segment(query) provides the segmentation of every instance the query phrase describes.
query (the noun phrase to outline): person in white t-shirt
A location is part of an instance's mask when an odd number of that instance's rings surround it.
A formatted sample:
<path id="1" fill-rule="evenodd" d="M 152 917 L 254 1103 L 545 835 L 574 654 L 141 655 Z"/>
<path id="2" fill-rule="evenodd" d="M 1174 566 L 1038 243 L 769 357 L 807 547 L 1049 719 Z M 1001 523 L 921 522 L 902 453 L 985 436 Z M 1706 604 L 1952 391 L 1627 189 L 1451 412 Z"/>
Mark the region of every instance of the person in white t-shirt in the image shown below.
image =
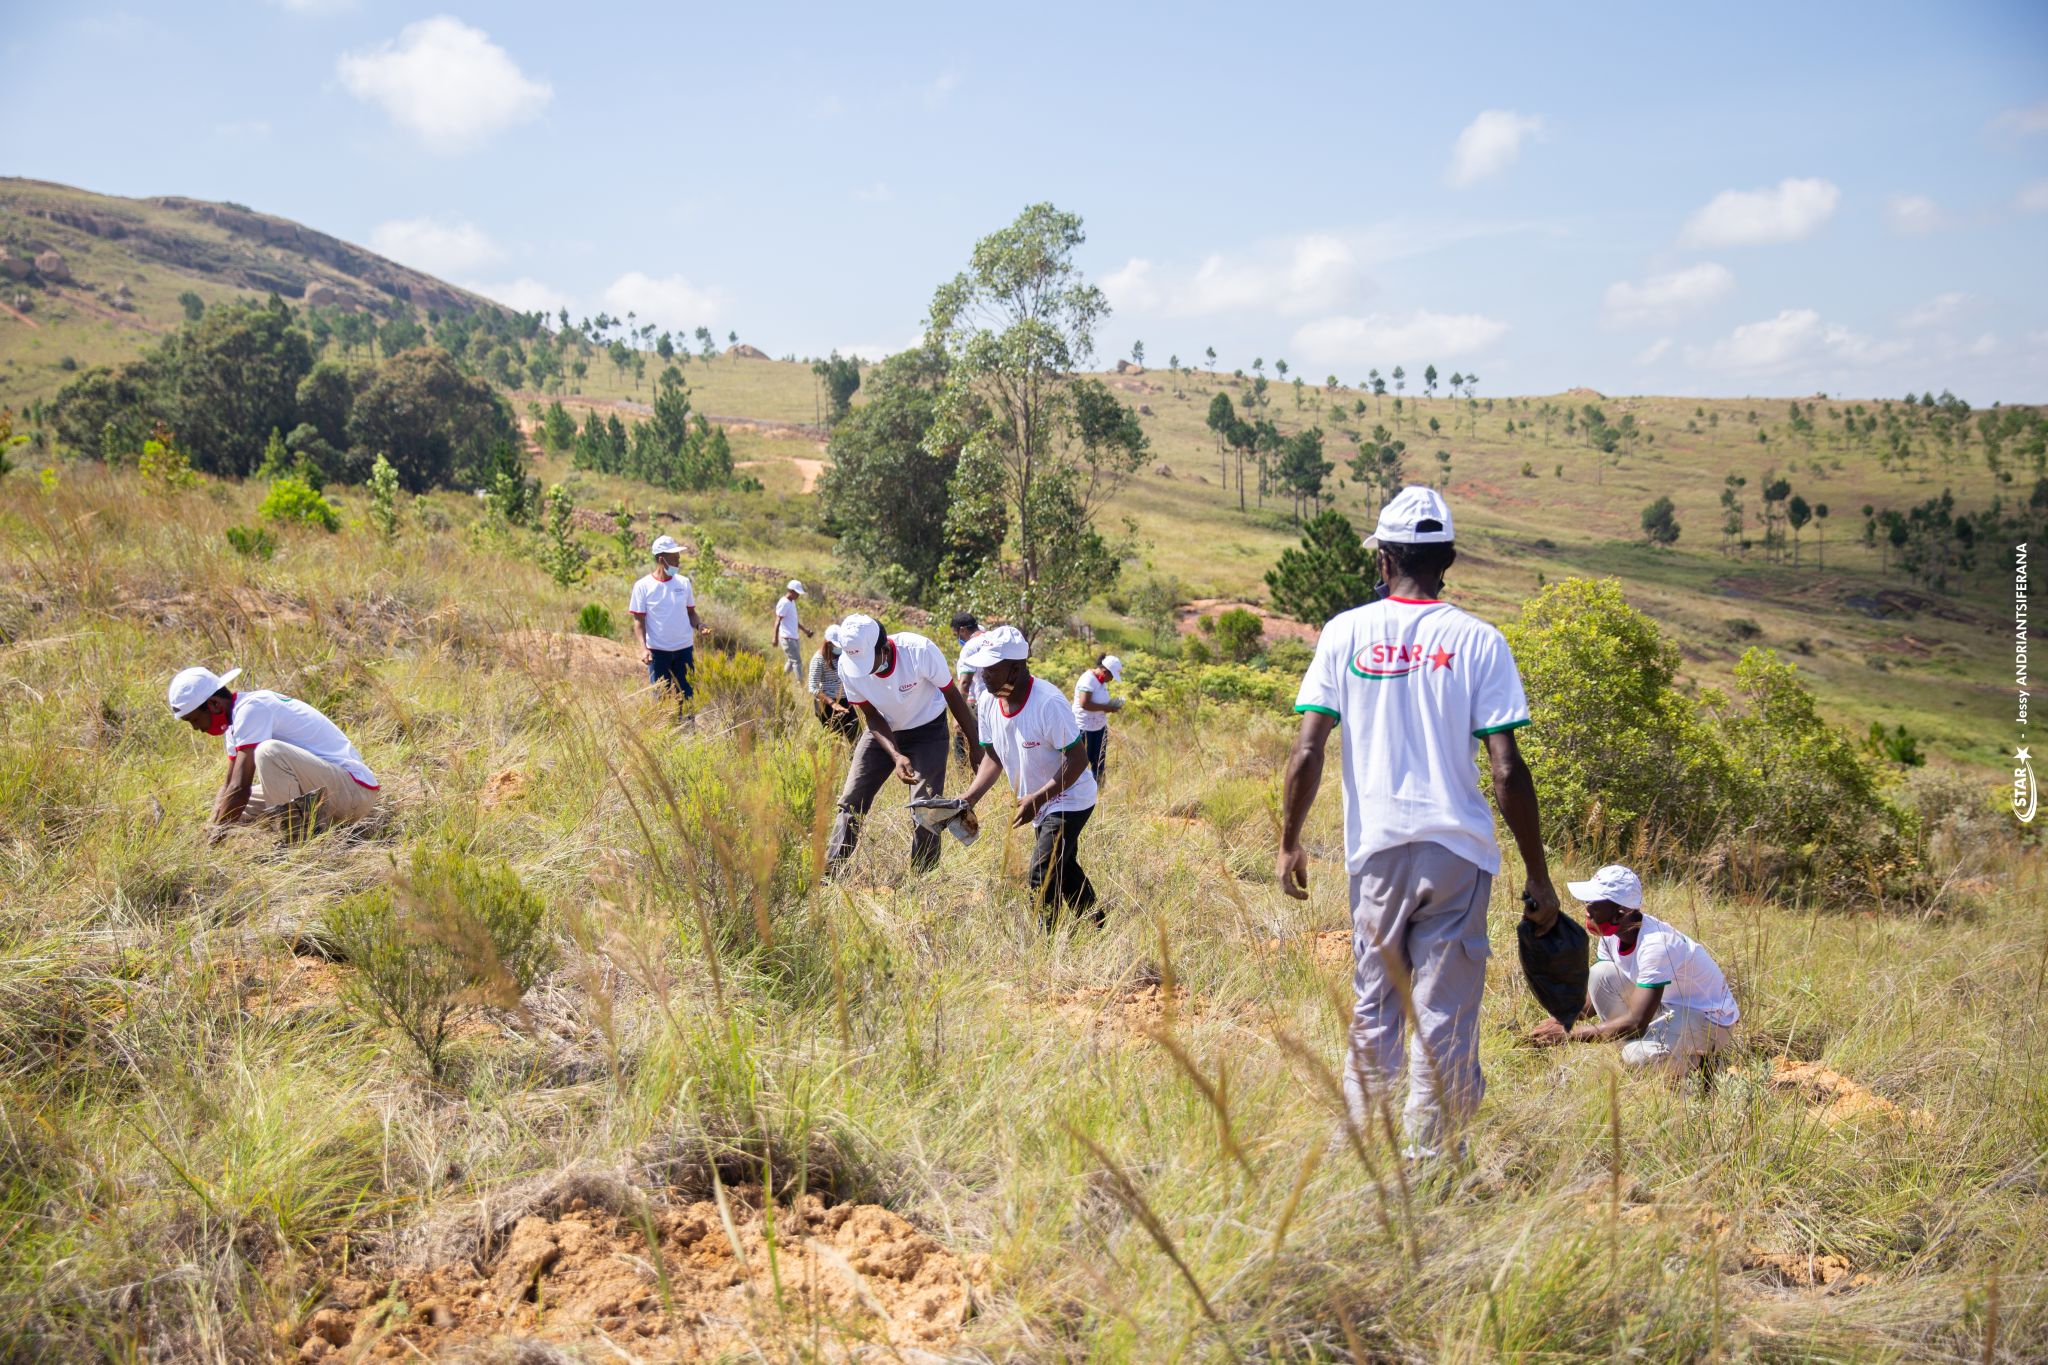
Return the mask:
<path id="1" fill-rule="evenodd" d="M 1624 1065 L 1659 1070 L 1675 1078 L 1708 1064 L 1731 1046 L 1740 1011 L 1720 968 L 1704 947 L 1672 926 L 1642 911 L 1643 889 L 1637 874 L 1625 866 L 1607 865 L 1586 881 L 1567 883 L 1572 895 L 1585 903 L 1589 929 L 1599 938 L 1581 1018 L 1599 1022 L 1576 1024 L 1568 1033 L 1555 1018 L 1546 1018 L 1530 1035 L 1537 1044 L 1623 1041 L 1621 1055 Z"/>
<path id="2" fill-rule="evenodd" d="M 694 666 L 694 646 L 699 635 L 709 635 L 698 614 L 691 581 L 680 573 L 681 545 L 672 538 L 662 534 L 651 547 L 656 569 L 633 584 L 628 608 L 636 641 L 640 645 L 650 684 L 671 686 L 686 701 L 695 695 L 690 676 Z"/>
<path id="3" fill-rule="evenodd" d="M 1097 788 L 1073 709 L 1062 694 L 1030 673 L 1028 641 L 1015 626 L 999 625 L 982 632 L 963 652 L 962 661 L 978 670 L 986 688 L 976 712 L 984 752 L 976 775 L 963 795 L 970 811 L 1005 773 L 1019 801 L 1014 826 L 1032 825 L 1037 833 L 1027 881 L 1049 924 L 1065 911 L 1103 923 L 1093 884 L 1078 860 L 1078 841 L 1097 803 Z"/>
<path id="4" fill-rule="evenodd" d="M 845 699 L 856 707 L 866 728 L 852 754 L 827 852 L 827 874 L 837 870 L 854 852 L 863 819 L 891 773 L 912 788 L 913 799 L 942 797 L 948 760 L 946 715 L 950 712 L 966 740 L 971 763 L 978 765 L 981 757 L 974 715 L 956 687 L 950 662 L 938 646 L 922 635 L 906 631 L 888 635 L 872 617 L 854 613 L 836 627 L 839 678 Z M 937 864 L 941 846 L 939 833 L 918 823 L 912 834 L 911 865 L 914 871 L 926 871 Z"/>
<path id="5" fill-rule="evenodd" d="M 1476 759 L 1485 749 L 1497 803 L 1520 851 L 1526 874 L 1526 914 L 1547 930 L 1559 911 L 1542 844 L 1536 790 L 1512 733 L 1530 718 L 1511 651 L 1498 630 L 1440 599 L 1444 578 L 1456 558 L 1450 509 L 1435 489 L 1411 485 L 1384 504 L 1371 540 L 1389 595 L 1340 613 L 1324 626 L 1295 705 L 1303 720 L 1285 775 L 1278 876 L 1287 895 L 1306 900 L 1308 856 L 1300 837 L 1321 780 L 1328 732 L 1340 721 L 1345 854 L 1353 925 L 1355 997 L 1345 1087 L 1355 1118 L 1366 1119 L 1369 1095 L 1388 1093 L 1405 1067 L 1409 1089 L 1404 1117 L 1410 1157 L 1438 1157 L 1481 1101 L 1484 1085 L 1478 1062 L 1477 1023 L 1488 955 L 1487 909 L 1500 858 L 1491 810 L 1480 788 Z M 1418 1037 L 1405 1038 L 1404 983 L 1419 1022 Z"/>
<path id="6" fill-rule="evenodd" d="M 804 675 L 799 634 L 806 637 L 814 635 L 810 629 L 801 627 L 798 612 L 798 599 L 806 595 L 806 590 L 800 580 L 791 579 L 784 593 L 777 601 L 774 610 L 773 647 L 784 656 L 784 673 L 801 679 Z"/>
<path id="7" fill-rule="evenodd" d="M 1073 690 L 1072 713 L 1083 735 L 1090 769 L 1099 787 L 1105 776 L 1105 758 L 1108 716 L 1123 709 L 1124 700 L 1110 697 L 1108 684 L 1122 680 L 1123 664 L 1119 656 L 1101 655 L 1094 665 L 1079 676 Z"/>
<path id="8" fill-rule="evenodd" d="M 220 675 L 196 665 L 180 671 L 170 682 L 167 698 L 172 714 L 203 734 L 223 736 L 229 764 L 208 828 L 208 841 L 217 842 L 232 826 L 246 818 L 276 818 L 288 834 L 305 835 L 317 828 L 361 820 L 374 811 L 380 784 L 352 743 L 332 721 L 308 703 L 268 690 L 233 691 L 240 668 Z"/>
<path id="9" fill-rule="evenodd" d="M 961 648 L 956 670 L 956 684 L 970 707 L 978 706 L 982 691 L 979 675 L 965 660 L 966 649 L 981 633 L 981 627 L 974 613 L 964 611 L 954 614 L 950 623 L 954 639 Z"/>

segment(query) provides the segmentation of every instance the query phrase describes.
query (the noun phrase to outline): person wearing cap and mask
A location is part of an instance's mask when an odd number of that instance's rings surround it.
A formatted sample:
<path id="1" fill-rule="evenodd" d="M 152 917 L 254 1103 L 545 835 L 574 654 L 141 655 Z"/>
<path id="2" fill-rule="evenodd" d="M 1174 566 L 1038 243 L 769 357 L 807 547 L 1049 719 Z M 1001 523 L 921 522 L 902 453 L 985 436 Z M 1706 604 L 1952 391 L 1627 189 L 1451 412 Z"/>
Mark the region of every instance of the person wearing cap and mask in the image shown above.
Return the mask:
<path id="1" fill-rule="evenodd" d="M 1103 923 L 1093 884 L 1078 860 L 1078 841 L 1095 807 L 1099 793 L 1075 710 L 1061 693 L 1030 673 L 1028 641 L 1015 626 L 999 625 L 987 629 L 964 650 L 962 660 L 979 671 L 985 690 L 976 710 L 984 757 L 963 798 L 970 810 L 1006 774 L 1019 803 L 1014 826 L 1031 825 L 1037 832 L 1027 881 L 1049 924 L 1064 910 Z"/>
<path id="2" fill-rule="evenodd" d="M 946 715 L 950 712 L 966 742 L 971 767 L 982 761 L 975 718 L 956 685 L 950 663 L 938 645 L 913 631 L 886 635 L 873 617 L 854 613 L 838 624 L 839 675 L 845 698 L 855 706 L 867 728 L 853 751 L 827 853 L 828 874 L 853 854 L 865 814 L 891 773 L 911 787 L 914 799 L 942 797 L 948 758 Z M 915 872 L 936 866 L 941 848 L 939 833 L 920 824 L 912 834 L 911 863 Z"/>
<path id="3" fill-rule="evenodd" d="M 1537 1045 L 1622 1041 L 1622 1063 L 1682 1076 L 1728 1049 L 1741 1014 L 1720 968 L 1705 948 L 1678 929 L 1642 911 L 1643 889 L 1638 875 L 1626 866 L 1604 865 L 1588 881 L 1567 883 L 1571 895 L 1585 903 L 1588 929 L 1598 937 L 1582 1020 L 1568 1031 L 1556 1018 L 1545 1019 L 1529 1036 Z"/>
<path id="4" fill-rule="evenodd" d="M 208 826 L 208 841 L 215 842 L 244 817 L 277 818 L 289 834 L 308 834 L 315 828 L 362 820 L 374 811 L 380 784 L 353 744 L 331 720 L 308 703 L 268 690 L 233 691 L 240 668 L 220 675 L 196 665 L 180 671 L 170 682 L 167 699 L 172 714 L 199 732 L 222 737 L 230 763 Z"/>
<path id="5" fill-rule="evenodd" d="M 1345 1089 L 1355 1117 L 1364 1120 L 1368 1094 L 1387 1094 L 1405 1068 L 1407 1154 L 1420 1160 L 1440 1156 L 1483 1096 L 1476 1029 L 1488 955 L 1487 907 L 1500 860 L 1492 813 L 1475 777 L 1475 757 L 1485 750 L 1497 803 L 1520 851 L 1526 872 L 1525 913 L 1547 930 L 1559 911 L 1541 840 L 1537 793 L 1513 733 L 1530 719 L 1524 691 L 1508 645 L 1498 630 L 1439 598 L 1455 553 L 1451 511 L 1435 489 L 1411 485 L 1387 501 L 1367 547 L 1376 551 L 1387 596 L 1340 613 L 1324 626 L 1295 704 L 1303 719 L 1285 774 L 1278 876 L 1287 895 L 1307 899 L 1308 857 L 1300 838 L 1320 783 L 1329 731 L 1340 723 L 1346 866 L 1353 925 L 1355 997 Z M 1403 982 L 1420 1023 L 1417 1037 L 1407 1038 Z"/>
<path id="6" fill-rule="evenodd" d="M 1108 684 L 1122 680 L 1123 662 L 1115 655 L 1101 655 L 1094 666 L 1080 674 L 1073 691 L 1072 712 L 1084 739 L 1089 768 L 1098 786 L 1104 781 L 1107 716 L 1122 709 L 1124 702 L 1109 695 Z"/>
<path id="7" fill-rule="evenodd" d="M 777 601 L 774 609 L 773 648 L 784 656 L 784 672 L 791 677 L 803 677 L 800 636 L 813 636 L 812 630 L 800 626 L 797 602 L 807 592 L 800 580 L 792 579 L 788 583 L 784 594 Z"/>
<path id="8" fill-rule="evenodd" d="M 852 705 L 845 698 L 838 668 L 837 625 L 829 625 L 824 629 L 819 649 L 813 654 L 807 678 L 807 689 L 816 715 L 822 725 L 842 738 L 854 739 L 859 731 L 858 719 Z"/>
<path id="9" fill-rule="evenodd" d="M 679 692 L 685 701 L 695 695 L 690 676 L 694 666 L 694 647 L 698 634 L 709 634 L 698 614 L 691 581 L 680 573 L 681 545 L 672 538 L 662 534 L 650 547 L 656 567 L 633 584 L 628 608 L 636 641 L 640 645 L 650 684 L 666 685 Z"/>

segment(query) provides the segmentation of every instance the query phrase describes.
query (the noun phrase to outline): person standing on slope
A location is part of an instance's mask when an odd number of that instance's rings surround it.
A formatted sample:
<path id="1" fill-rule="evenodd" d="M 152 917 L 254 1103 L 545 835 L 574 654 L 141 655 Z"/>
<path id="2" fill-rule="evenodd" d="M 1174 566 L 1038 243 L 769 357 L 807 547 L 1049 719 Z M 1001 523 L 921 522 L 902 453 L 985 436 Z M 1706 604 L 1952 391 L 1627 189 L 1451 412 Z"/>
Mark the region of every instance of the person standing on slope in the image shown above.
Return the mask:
<path id="1" fill-rule="evenodd" d="M 996 625 L 981 633 L 963 652 L 963 661 L 978 669 L 986 688 L 976 710 L 984 757 L 963 797 L 970 811 L 1005 773 L 1020 803 L 1013 824 L 1032 826 L 1037 833 L 1027 881 L 1049 926 L 1065 911 L 1103 923 L 1093 884 L 1078 860 L 1078 842 L 1097 802 L 1097 788 L 1074 711 L 1057 690 L 1030 673 L 1028 641 L 1014 626 Z"/>
<path id="2" fill-rule="evenodd" d="M 850 857 L 858 841 L 860 826 L 878 792 L 891 773 L 911 787 L 914 799 L 942 797 L 948 760 L 946 714 L 950 711 L 965 740 L 970 764 L 979 767 L 981 752 L 975 718 L 954 683 L 953 672 L 943 651 L 926 637 L 908 631 L 887 635 L 872 617 L 854 613 L 837 626 L 840 680 L 846 699 L 855 705 L 867 729 L 853 750 L 826 856 L 828 876 Z M 912 835 L 911 869 L 927 871 L 940 859 L 940 834 L 919 824 Z"/>
<path id="3" fill-rule="evenodd" d="M 785 592 L 777 601 L 774 609 L 773 648 L 784 656 L 784 671 L 787 675 L 801 679 L 804 675 L 799 634 L 810 637 L 814 632 L 800 626 L 797 601 L 807 593 L 800 580 L 792 579 L 787 585 Z"/>
<path id="4" fill-rule="evenodd" d="M 1476 752 L 1484 746 L 1497 802 L 1524 861 L 1526 914 L 1546 930 L 1559 914 L 1541 839 L 1537 792 L 1512 733 L 1530 718 L 1512 653 L 1498 630 L 1439 598 L 1455 553 L 1451 509 L 1433 488 L 1410 485 L 1384 505 L 1370 540 L 1388 596 L 1341 613 L 1326 623 L 1299 692 L 1300 732 L 1286 768 L 1278 875 L 1286 895 L 1307 899 L 1308 857 L 1300 838 L 1320 782 L 1329 731 L 1340 722 L 1346 864 L 1353 924 L 1355 997 L 1345 1089 L 1354 1117 L 1364 1120 L 1371 1091 L 1387 1094 L 1406 1063 L 1406 1156 L 1423 1160 L 1441 1155 L 1457 1130 L 1475 1113 L 1485 1088 L 1478 1061 L 1477 1024 L 1488 955 L 1487 907 L 1500 860 L 1492 815 L 1475 775 Z M 1420 1036 L 1406 1039 L 1403 993 L 1411 994 Z"/>
<path id="5" fill-rule="evenodd" d="M 217 842 L 243 818 L 277 819 L 287 835 L 303 836 L 320 827 L 362 820 L 374 811 L 380 783 L 342 731 L 318 709 L 302 701 L 270 690 L 231 691 L 241 669 L 232 669 L 221 676 L 197 665 L 178 672 L 169 683 L 167 699 L 172 714 L 203 734 L 222 736 L 230 762 L 207 831 L 208 842 Z"/>
<path id="6" fill-rule="evenodd" d="M 694 665 L 694 647 L 698 634 L 710 635 L 698 616 L 691 581 L 680 574 L 681 545 L 664 534 L 656 539 L 651 548 L 656 568 L 633 584 L 628 610 L 651 684 L 671 686 L 685 701 L 695 695 L 690 678 Z"/>
<path id="7" fill-rule="evenodd" d="M 1084 739 L 1089 768 L 1099 788 L 1104 779 L 1108 714 L 1122 710 L 1125 701 L 1109 696 L 1108 684 L 1122 680 L 1123 663 L 1116 655 L 1101 655 L 1093 666 L 1078 677 L 1073 690 L 1072 712 Z"/>

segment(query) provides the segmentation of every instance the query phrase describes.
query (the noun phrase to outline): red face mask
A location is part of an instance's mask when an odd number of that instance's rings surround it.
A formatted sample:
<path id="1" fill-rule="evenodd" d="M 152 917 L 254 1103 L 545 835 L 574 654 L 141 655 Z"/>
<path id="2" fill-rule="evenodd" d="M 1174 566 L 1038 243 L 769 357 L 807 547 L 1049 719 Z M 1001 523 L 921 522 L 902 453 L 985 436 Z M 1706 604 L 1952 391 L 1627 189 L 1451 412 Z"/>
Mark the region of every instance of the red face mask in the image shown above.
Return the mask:
<path id="1" fill-rule="evenodd" d="M 225 734 L 230 727 L 232 716 L 232 701 L 228 708 L 209 714 L 206 731 L 209 736 L 217 737 Z"/>
<path id="2" fill-rule="evenodd" d="M 1599 922 L 1589 917 L 1586 921 L 1586 926 L 1589 932 L 1602 937 L 1616 936 L 1620 931 L 1620 926 L 1618 922 L 1603 925 Z"/>

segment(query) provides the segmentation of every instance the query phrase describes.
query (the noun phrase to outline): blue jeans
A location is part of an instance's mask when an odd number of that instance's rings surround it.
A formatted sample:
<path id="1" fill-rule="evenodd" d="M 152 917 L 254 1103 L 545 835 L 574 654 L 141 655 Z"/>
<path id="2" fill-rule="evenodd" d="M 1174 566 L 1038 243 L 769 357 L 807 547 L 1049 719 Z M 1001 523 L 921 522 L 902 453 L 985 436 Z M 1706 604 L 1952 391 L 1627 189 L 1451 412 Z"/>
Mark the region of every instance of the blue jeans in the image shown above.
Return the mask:
<path id="1" fill-rule="evenodd" d="M 689 677 L 694 665 L 694 646 L 671 650 L 650 649 L 651 661 L 648 666 L 649 683 L 654 684 L 666 683 L 679 691 L 686 701 L 695 695 Z"/>

